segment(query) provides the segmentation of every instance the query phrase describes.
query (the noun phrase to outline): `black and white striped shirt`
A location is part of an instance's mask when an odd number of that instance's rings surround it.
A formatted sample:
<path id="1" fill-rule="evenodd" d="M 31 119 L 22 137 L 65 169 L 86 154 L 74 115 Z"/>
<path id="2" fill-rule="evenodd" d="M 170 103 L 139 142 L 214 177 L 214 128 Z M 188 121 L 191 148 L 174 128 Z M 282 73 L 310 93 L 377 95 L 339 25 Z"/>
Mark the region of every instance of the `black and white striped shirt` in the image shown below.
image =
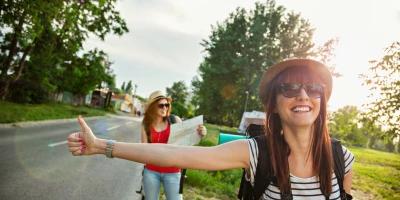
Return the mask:
<path id="1" fill-rule="evenodd" d="M 305 199 L 312 200 L 325 200 L 325 197 L 323 196 L 316 176 L 308 178 L 300 178 L 290 174 L 291 187 L 293 196 L 293 200 Z M 258 160 L 258 149 L 257 142 L 253 139 L 249 139 L 248 142 L 249 146 L 250 158 L 250 172 L 247 172 L 246 175 L 247 180 L 254 186 L 254 180 L 256 172 L 256 168 Z M 264 193 L 261 197 L 260 200 L 275 199 L 280 199 L 280 191 L 277 186 L 271 183 L 267 188 Z M 354 155 L 346 148 L 342 145 L 344 155 L 345 165 L 345 177 L 351 168 L 354 161 Z M 340 195 L 339 186 L 334 172 L 332 178 L 332 192 L 329 198 L 332 199 L 340 199 Z"/>

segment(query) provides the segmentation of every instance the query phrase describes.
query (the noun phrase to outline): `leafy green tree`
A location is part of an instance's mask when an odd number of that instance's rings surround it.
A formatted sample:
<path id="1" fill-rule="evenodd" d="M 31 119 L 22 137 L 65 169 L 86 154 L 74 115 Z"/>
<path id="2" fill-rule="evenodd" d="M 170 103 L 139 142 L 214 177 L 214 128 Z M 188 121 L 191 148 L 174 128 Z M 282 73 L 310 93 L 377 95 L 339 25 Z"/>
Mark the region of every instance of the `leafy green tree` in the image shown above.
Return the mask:
<path id="1" fill-rule="evenodd" d="M 127 85 L 125 89 L 125 93 L 130 94 L 132 94 L 132 88 L 133 90 L 132 81 L 130 80 Z"/>
<path id="2" fill-rule="evenodd" d="M 378 125 L 387 129 L 384 136 L 388 141 L 393 142 L 393 139 L 400 136 L 400 116 L 399 112 L 400 108 L 400 66 L 400 42 L 395 42 L 386 49 L 386 55 L 379 61 L 374 60 L 370 62 L 371 66 L 369 71 L 373 74 L 363 74 L 359 76 L 364 80 L 363 86 L 364 85 L 370 88 L 371 93 L 368 97 L 376 100 L 364 106 L 365 107 L 366 112 L 365 117 L 369 118 Z"/>
<path id="3" fill-rule="evenodd" d="M 188 94 L 188 89 L 184 81 L 180 81 L 178 82 L 174 82 L 171 88 L 166 87 L 166 92 L 167 96 L 171 97 L 173 101 L 174 102 L 178 102 L 182 104 L 183 105 L 185 105 L 186 100 L 189 93 Z"/>
<path id="4" fill-rule="evenodd" d="M 362 133 L 358 126 L 359 122 L 359 112 L 356 106 L 346 106 L 339 109 L 335 112 L 332 112 L 333 118 L 328 124 L 331 136 L 332 137 L 354 145 L 363 146 L 368 142 L 368 138 L 364 135 Z"/>
<path id="5" fill-rule="evenodd" d="M 362 125 L 361 130 L 363 135 L 367 137 L 369 141 L 368 142 L 368 148 L 374 149 L 378 149 L 376 146 L 377 142 L 383 139 L 385 134 L 380 126 L 376 125 L 374 121 L 367 117 L 363 116 L 362 115 L 360 121 Z"/>
<path id="6" fill-rule="evenodd" d="M 1 72 L 0 77 L 0 98 L 5 99 L 8 95 L 10 85 L 15 84 L 18 80 L 23 79 L 27 82 L 31 82 L 43 86 L 45 89 L 44 97 L 48 93 L 55 90 L 65 84 L 62 80 L 55 80 L 59 71 L 57 68 L 65 68 L 78 57 L 77 55 L 82 49 L 84 41 L 88 38 L 90 33 L 104 40 L 105 36 L 110 33 L 121 35 L 128 31 L 124 21 L 115 9 L 116 0 L 88 1 L 80 1 L 68 0 L 64 1 L 44 0 L 33 1 L 13 0 L 6 0 L 1 2 L 0 23 L 1 32 L 0 37 L 1 52 L 0 57 L 1 64 L 0 67 Z M 42 58 L 34 58 L 34 55 L 40 55 L 42 52 Z M 40 65 L 46 62 L 52 63 L 48 65 Z M 34 76 L 35 73 L 39 73 L 39 76 Z M 98 83 L 105 82 L 109 81 L 101 81 Z M 46 54 L 51 56 L 45 57 Z M 45 45 L 43 41 L 47 42 Z"/>
<path id="7" fill-rule="evenodd" d="M 173 100 L 172 104 L 172 108 L 171 113 L 175 115 L 180 116 L 182 118 L 189 118 L 189 112 L 185 106 L 183 106 L 185 105 L 179 102 L 174 102 Z"/>
<path id="8" fill-rule="evenodd" d="M 237 125 L 243 113 L 248 91 L 247 110 L 263 110 L 263 107 L 258 97 L 259 91 L 258 87 L 263 74 L 268 67 L 281 60 L 295 56 L 298 57 L 315 57 L 319 53 L 312 42 L 312 38 L 314 30 L 308 21 L 304 19 L 298 14 L 291 12 L 285 14 L 285 8 L 281 6 L 277 6 L 274 0 L 269 0 L 265 3 L 255 3 L 255 9 L 248 12 L 242 8 L 238 8 L 224 21 L 212 27 L 212 31 L 208 40 L 203 40 L 202 45 L 205 52 L 204 60 L 199 67 L 199 76 L 194 77 L 191 83 L 197 103 L 196 114 L 203 114 L 208 121 L 212 123 L 231 125 L 229 126 Z M 333 45 L 333 42 L 326 45 Z"/>
<path id="9" fill-rule="evenodd" d="M 116 94 L 124 94 L 124 91 L 118 88 L 116 88 L 112 91 Z"/>
<path id="10" fill-rule="evenodd" d="M 74 103 L 80 105 L 84 104 L 84 100 L 87 93 L 94 88 L 96 88 L 103 81 L 110 85 L 114 81 L 114 77 L 106 72 L 104 65 L 104 61 L 106 54 L 102 51 L 96 49 L 85 54 L 81 57 L 78 57 L 71 62 L 66 68 L 63 68 L 61 74 L 60 72 L 61 77 L 67 77 L 62 81 L 66 84 L 59 86 L 62 91 L 68 91 L 74 94 Z"/>
<path id="11" fill-rule="evenodd" d="M 121 90 L 124 91 L 125 91 L 125 81 L 124 81 L 121 87 Z"/>

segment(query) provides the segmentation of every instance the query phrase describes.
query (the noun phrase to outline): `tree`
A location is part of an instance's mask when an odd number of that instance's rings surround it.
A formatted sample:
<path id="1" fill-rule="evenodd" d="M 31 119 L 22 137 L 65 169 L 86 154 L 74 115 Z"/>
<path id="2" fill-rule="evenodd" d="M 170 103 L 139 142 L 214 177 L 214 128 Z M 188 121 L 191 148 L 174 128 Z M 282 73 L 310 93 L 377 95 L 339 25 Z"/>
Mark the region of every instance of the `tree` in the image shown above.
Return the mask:
<path id="1" fill-rule="evenodd" d="M 132 85 L 132 81 L 130 80 L 127 85 L 125 89 L 125 93 L 126 93 L 131 95 L 132 93 L 133 86 Z"/>
<path id="2" fill-rule="evenodd" d="M 166 87 L 166 92 L 167 96 L 171 97 L 173 101 L 174 102 L 178 102 L 182 104 L 183 105 L 185 105 L 188 94 L 189 94 L 187 90 L 189 90 L 183 80 L 178 82 L 174 82 L 171 88 Z"/>
<path id="3" fill-rule="evenodd" d="M 125 92 L 125 81 L 124 81 L 121 87 L 121 90 Z"/>
<path id="4" fill-rule="evenodd" d="M 366 136 L 362 134 L 362 131 L 358 128 L 359 120 L 359 112 L 356 106 L 346 106 L 339 109 L 335 112 L 332 113 L 333 117 L 329 124 L 328 124 L 331 136 L 332 137 L 343 141 L 355 145 L 361 146 L 366 144 L 368 140 Z"/>
<path id="5" fill-rule="evenodd" d="M 223 22 L 213 26 L 209 38 L 201 43 L 205 53 L 204 60 L 199 67 L 199 76 L 194 77 L 191 83 L 198 106 L 195 114 L 203 114 L 206 119 L 212 123 L 224 124 L 232 126 L 238 124 L 243 112 L 247 96 L 246 91 L 249 93 L 248 102 L 248 110 L 263 110 L 262 104 L 258 97 L 259 91 L 259 83 L 265 71 L 275 63 L 294 56 L 299 57 L 312 57 L 318 55 L 317 49 L 315 49 L 312 37 L 315 29 L 311 27 L 310 23 L 298 14 L 291 12 L 285 14 L 285 8 L 281 6 L 277 6 L 274 0 L 269 0 L 265 3 L 255 3 L 255 9 L 248 12 L 242 8 L 238 8 Z M 331 43 L 326 46 L 335 44 Z"/>
<path id="6" fill-rule="evenodd" d="M 366 112 L 365 117 L 369 118 L 379 126 L 386 128 L 384 137 L 389 141 L 393 143 L 393 139 L 400 136 L 400 112 L 399 114 L 400 106 L 400 64 L 400 42 L 394 42 L 392 45 L 385 49 L 386 55 L 379 61 L 374 60 L 370 62 L 371 66 L 369 71 L 373 74 L 361 74 L 360 78 L 364 79 L 363 85 L 368 86 L 371 92 L 369 98 L 376 99 L 372 102 L 365 105 L 364 104 Z"/>
<path id="7" fill-rule="evenodd" d="M 178 116 L 185 118 L 189 118 L 189 112 L 185 106 L 182 103 L 178 102 L 174 102 L 173 100 L 172 104 L 172 108 L 171 113 Z"/>
<path id="8" fill-rule="evenodd" d="M 85 95 L 92 89 L 100 86 L 103 81 L 111 85 L 114 81 L 114 76 L 107 73 L 106 69 L 104 66 L 104 60 L 107 56 L 104 52 L 96 49 L 82 55 L 82 57 L 78 57 L 72 61 L 72 62 L 63 69 L 59 76 L 64 77 L 63 81 L 65 84 L 59 87 L 64 91 L 68 91 L 74 94 L 74 104 L 78 104 L 80 105 L 84 104 Z"/>
<path id="9" fill-rule="evenodd" d="M 378 149 L 376 146 L 378 141 L 382 140 L 384 138 L 384 134 L 386 134 L 382 131 L 382 127 L 376 125 L 374 121 L 362 114 L 361 113 L 361 117 L 360 121 L 362 124 L 361 130 L 362 134 L 368 138 L 368 148 L 374 149 Z"/>
<path id="10" fill-rule="evenodd" d="M 1 64 L 0 85 L 0 98 L 4 99 L 8 97 L 10 85 L 21 79 L 36 84 L 42 85 L 46 89 L 44 94 L 56 90 L 56 88 L 65 84 L 62 80 L 53 80 L 58 72 L 57 68 L 64 68 L 71 62 L 78 57 L 77 55 L 82 49 L 84 41 L 89 37 L 89 33 L 97 36 L 103 40 L 107 34 L 112 33 L 119 35 L 125 34 L 128 30 L 124 21 L 120 16 L 119 12 L 115 11 L 115 6 L 116 0 L 90 1 L 77 1 L 71 0 L 61 1 L 47 0 L 29 1 L 15 0 L 2 1 L 0 16 L 0 27 L 2 31 L 0 45 L 2 47 L 0 57 Z M 33 62 L 34 54 L 39 55 L 42 53 L 52 55 L 49 57 L 36 58 Z M 41 66 L 44 59 L 48 59 L 49 65 Z M 28 76 L 34 73 L 40 73 L 39 76 Z M 24 67 L 29 65 L 29 68 Z"/>

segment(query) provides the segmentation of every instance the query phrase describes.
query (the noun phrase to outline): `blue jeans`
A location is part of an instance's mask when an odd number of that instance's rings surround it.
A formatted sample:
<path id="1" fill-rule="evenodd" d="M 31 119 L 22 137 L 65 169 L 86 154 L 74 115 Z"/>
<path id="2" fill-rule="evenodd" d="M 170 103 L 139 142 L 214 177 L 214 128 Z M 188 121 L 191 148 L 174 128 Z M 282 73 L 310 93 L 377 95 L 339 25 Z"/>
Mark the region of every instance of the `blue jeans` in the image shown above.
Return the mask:
<path id="1" fill-rule="evenodd" d="M 166 200 L 182 200 L 182 194 L 179 194 L 180 172 L 176 173 L 161 173 L 150 170 L 144 168 L 143 179 L 143 186 L 145 194 L 145 199 L 148 200 L 157 200 L 159 199 L 160 189 L 160 183 L 162 183 L 166 197 Z"/>

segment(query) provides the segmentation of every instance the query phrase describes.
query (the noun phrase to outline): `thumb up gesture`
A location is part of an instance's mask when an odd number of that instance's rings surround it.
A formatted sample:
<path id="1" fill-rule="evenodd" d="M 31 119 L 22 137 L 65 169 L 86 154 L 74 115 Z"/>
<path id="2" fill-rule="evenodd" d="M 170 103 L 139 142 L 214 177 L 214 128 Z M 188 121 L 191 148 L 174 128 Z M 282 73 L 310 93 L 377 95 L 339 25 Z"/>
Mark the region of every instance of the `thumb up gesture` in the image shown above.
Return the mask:
<path id="1" fill-rule="evenodd" d="M 75 156 L 88 155 L 92 155 L 97 153 L 95 142 L 97 139 L 90 128 L 82 118 L 83 117 L 79 116 L 78 121 L 81 127 L 82 131 L 83 132 L 78 132 L 70 134 L 67 139 L 68 141 L 68 150 Z"/>

